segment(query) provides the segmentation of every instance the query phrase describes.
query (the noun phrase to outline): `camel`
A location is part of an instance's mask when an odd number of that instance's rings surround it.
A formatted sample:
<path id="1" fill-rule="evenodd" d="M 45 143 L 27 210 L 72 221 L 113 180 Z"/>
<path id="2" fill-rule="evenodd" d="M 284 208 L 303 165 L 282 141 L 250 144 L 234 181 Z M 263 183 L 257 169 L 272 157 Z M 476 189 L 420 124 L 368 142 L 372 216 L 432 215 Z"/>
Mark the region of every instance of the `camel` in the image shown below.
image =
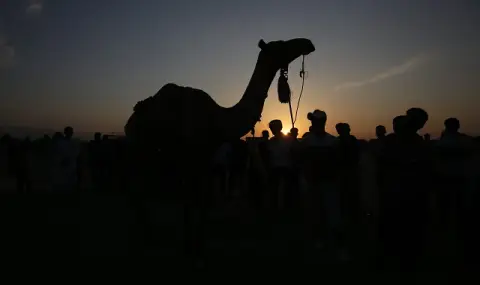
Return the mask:
<path id="1" fill-rule="evenodd" d="M 171 83 L 164 85 L 155 95 L 137 103 L 134 108 L 134 112 L 128 120 L 124 128 L 127 139 L 143 148 L 151 147 L 158 150 L 167 147 L 175 147 L 192 142 L 202 141 L 203 145 L 217 146 L 224 141 L 241 138 L 253 129 L 256 123 L 260 119 L 269 88 L 277 73 L 282 68 L 286 68 L 293 61 L 303 55 L 307 55 L 314 51 L 315 47 L 309 39 L 298 38 L 285 41 L 274 41 L 267 43 L 260 39 L 258 46 L 261 50 L 251 79 L 240 101 L 231 108 L 220 107 L 205 91 L 188 87 L 184 87 Z"/>
<path id="2" fill-rule="evenodd" d="M 137 103 L 124 128 L 127 140 L 133 147 L 133 160 L 141 163 L 132 163 L 132 170 L 139 175 L 135 184 L 135 191 L 145 191 L 149 193 L 165 192 L 170 188 L 177 189 L 181 200 L 184 204 L 185 244 L 187 252 L 194 256 L 201 255 L 203 227 L 211 195 L 208 179 L 209 160 L 216 149 L 224 142 L 239 139 L 251 131 L 260 119 L 270 86 L 278 71 L 287 67 L 293 61 L 299 57 L 313 52 L 315 48 L 309 39 L 293 39 L 286 41 L 274 41 L 266 44 L 262 39 L 258 45 L 261 50 L 252 76 L 244 94 L 237 104 L 229 108 L 221 107 L 204 91 L 188 87 L 182 87 L 172 83 L 165 84 L 155 95 Z M 156 191 L 157 187 L 153 186 L 159 181 L 165 191 Z M 166 181 L 178 181 L 172 186 L 165 186 Z M 166 179 L 158 178 L 162 172 Z M 157 171 L 164 165 L 163 171 Z M 138 209 L 143 207 L 140 202 Z M 145 210 L 139 210 L 141 214 Z"/>

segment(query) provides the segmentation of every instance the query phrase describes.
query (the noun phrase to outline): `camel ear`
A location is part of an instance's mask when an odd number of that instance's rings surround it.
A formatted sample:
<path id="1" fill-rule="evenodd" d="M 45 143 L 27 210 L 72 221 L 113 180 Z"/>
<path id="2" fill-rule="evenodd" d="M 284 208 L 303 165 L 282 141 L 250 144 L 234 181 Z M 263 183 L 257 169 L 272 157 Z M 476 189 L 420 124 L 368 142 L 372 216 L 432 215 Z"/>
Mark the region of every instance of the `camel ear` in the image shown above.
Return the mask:
<path id="1" fill-rule="evenodd" d="M 267 45 L 263 39 L 261 39 L 258 44 L 259 48 L 263 50 Z"/>

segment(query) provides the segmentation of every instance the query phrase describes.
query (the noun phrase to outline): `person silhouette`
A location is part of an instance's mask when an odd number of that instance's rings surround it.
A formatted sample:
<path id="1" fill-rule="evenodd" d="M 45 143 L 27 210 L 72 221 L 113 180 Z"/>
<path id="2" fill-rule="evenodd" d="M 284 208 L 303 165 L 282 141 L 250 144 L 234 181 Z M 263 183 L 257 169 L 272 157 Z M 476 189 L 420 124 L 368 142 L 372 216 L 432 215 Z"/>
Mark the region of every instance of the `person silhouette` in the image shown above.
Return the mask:
<path id="1" fill-rule="evenodd" d="M 376 135 L 377 139 L 381 140 L 385 138 L 387 133 L 386 127 L 382 125 L 378 125 L 375 130 L 376 130 Z"/>
<path id="2" fill-rule="evenodd" d="M 56 153 L 56 167 L 57 169 L 56 174 L 56 178 L 54 182 L 54 187 L 55 191 L 59 191 L 70 192 L 74 190 L 77 185 L 78 178 L 77 165 L 77 161 L 79 154 L 79 147 L 76 141 L 73 140 L 74 130 L 72 127 L 68 126 L 64 128 L 64 137 L 57 142 Z"/>
<path id="3" fill-rule="evenodd" d="M 307 119 L 311 121 L 311 126 L 309 127 L 309 131 L 303 135 L 303 138 L 308 138 L 311 134 L 315 134 L 316 139 L 308 141 L 308 145 L 312 143 L 322 145 L 334 145 L 335 137 L 326 132 L 326 128 L 327 114 L 323 111 L 317 109 L 312 112 L 307 114 Z"/>
<path id="4" fill-rule="evenodd" d="M 424 110 L 420 108 L 411 108 L 407 110 L 406 115 L 408 119 L 407 126 L 408 124 L 407 130 L 408 128 L 407 132 L 412 135 L 415 134 L 418 136 L 417 132 L 422 129 L 425 125 L 429 118 L 428 113 Z"/>
<path id="5" fill-rule="evenodd" d="M 293 186 L 288 189 L 290 190 L 286 195 L 285 199 L 287 206 L 290 210 L 296 210 L 300 209 L 301 196 L 300 185 L 301 167 L 301 162 L 299 159 L 301 148 L 300 142 L 298 138 L 299 132 L 297 128 L 293 127 L 288 134 L 288 138 L 291 142 L 292 172 L 292 178 L 291 182 Z"/>
<path id="6" fill-rule="evenodd" d="M 338 183 L 341 196 L 342 218 L 344 225 L 344 230 L 348 231 L 352 234 L 354 234 L 354 230 L 359 221 L 360 214 L 360 198 L 358 184 L 358 168 L 360 157 L 360 146 L 358 141 L 355 136 L 351 135 L 351 129 L 348 123 L 337 123 L 336 128 L 338 135 L 337 141 L 338 161 Z M 348 236 L 346 232 L 344 236 Z"/>
<path id="7" fill-rule="evenodd" d="M 336 129 L 338 135 L 341 136 L 343 135 L 344 136 L 346 135 L 346 131 L 347 131 L 344 125 L 344 123 L 338 123 L 335 125 L 335 129 Z"/>
<path id="8" fill-rule="evenodd" d="M 467 207 L 467 202 L 470 196 L 469 191 L 470 187 L 469 183 L 472 179 L 473 158 L 474 150 L 471 138 L 459 132 L 460 126 L 460 121 L 456 118 L 449 118 L 444 121 L 445 128 L 440 139 L 434 145 L 436 177 L 436 194 L 438 202 L 438 224 L 442 226 L 444 231 L 456 229 L 460 237 L 460 230 L 464 229 L 464 220 L 466 219 Z"/>
<path id="9" fill-rule="evenodd" d="M 68 141 L 72 139 L 74 134 L 74 129 L 70 126 L 68 126 L 64 128 L 64 138 Z"/>
<path id="10" fill-rule="evenodd" d="M 444 126 L 445 128 L 443 134 L 446 136 L 455 137 L 459 137 L 463 135 L 459 132 L 460 126 L 460 121 L 456 118 L 452 118 L 454 117 L 450 118 L 449 118 L 444 121 Z"/>
<path id="11" fill-rule="evenodd" d="M 271 132 L 273 136 L 273 138 L 280 139 L 284 136 L 282 132 L 283 126 L 282 121 L 277 119 L 276 120 L 272 120 L 269 124 L 269 127 Z"/>
<path id="12" fill-rule="evenodd" d="M 266 141 L 268 141 L 268 140 L 270 136 L 269 132 L 267 131 L 269 130 L 263 130 L 262 133 L 262 139 Z"/>
<path id="13" fill-rule="evenodd" d="M 94 139 L 90 143 L 89 148 L 90 146 L 90 166 L 93 186 L 97 192 L 104 190 L 105 184 L 105 175 L 104 170 L 105 166 L 104 147 L 105 147 L 102 141 L 102 135 L 99 131 L 94 134 Z"/>
<path id="14" fill-rule="evenodd" d="M 417 132 L 422 129 L 428 120 L 428 114 L 421 108 L 410 108 L 405 115 L 395 117 L 393 121 L 394 133 L 387 136 L 385 143 L 385 150 L 382 163 L 379 167 L 383 168 L 385 182 L 381 190 L 381 202 L 382 208 L 380 225 L 385 247 L 383 252 L 384 264 L 394 266 L 398 269 L 411 269 L 417 266 L 418 259 L 422 253 L 422 246 L 427 215 L 429 193 L 427 191 L 431 176 L 431 170 L 430 157 L 426 143 Z"/>
<path id="15" fill-rule="evenodd" d="M 262 136 L 258 144 L 258 150 L 263 164 L 267 165 L 268 161 L 268 143 L 270 135 L 268 130 L 263 130 L 262 132 Z"/>
<path id="16" fill-rule="evenodd" d="M 259 152 L 261 157 L 265 164 L 267 162 L 268 156 L 267 146 L 270 135 L 268 130 L 263 130 L 262 132 L 262 136 L 260 139 L 258 146 Z"/>
<path id="17" fill-rule="evenodd" d="M 64 138 L 63 134 L 60 132 L 55 132 L 52 138 L 53 141 L 58 142 Z"/>
<path id="18" fill-rule="evenodd" d="M 295 140 L 299 139 L 298 138 L 298 129 L 296 128 L 291 128 L 290 132 L 289 133 L 289 137 L 290 137 Z"/>
<path id="19" fill-rule="evenodd" d="M 267 210 L 270 192 L 268 181 L 269 159 L 269 140 L 270 134 L 268 130 L 263 130 L 261 138 L 259 139 L 257 143 L 253 144 L 249 154 L 250 175 L 249 180 L 253 183 L 249 183 L 249 195 L 251 202 L 258 211 Z"/>
<path id="20" fill-rule="evenodd" d="M 382 151 L 383 151 L 385 140 L 387 135 L 387 131 L 385 126 L 381 125 L 378 125 L 375 129 L 376 138 L 369 141 L 369 146 L 372 154 L 373 154 L 375 161 L 380 157 Z"/>
<path id="21" fill-rule="evenodd" d="M 339 136 L 338 139 L 338 145 L 339 157 L 342 169 L 345 170 L 344 167 L 350 168 L 351 167 L 356 168 L 359 158 L 359 148 L 358 141 L 355 136 L 351 135 L 351 130 L 349 124 L 345 123 L 339 123 L 336 125 L 336 129 Z"/>
<path id="22" fill-rule="evenodd" d="M 341 197 L 338 185 L 338 160 L 337 139 L 326 131 L 327 114 L 323 111 L 317 109 L 312 112 L 308 113 L 307 118 L 311 123 L 308 133 L 304 134 L 301 143 L 301 156 L 302 172 L 307 185 L 305 202 L 306 200 L 308 204 L 307 216 L 306 218 L 310 227 L 312 241 L 318 247 L 322 246 L 325 241 L 335 254 L 342 254 L 343 248 L 341 214 L 341 207 L 340 205 Z M 325 229 L 325 237 L 322 233 L 322 229 Z M 325 225 L 320 221 L 325 220 Z M 325 219 L 318 218 L 325 217 Z"/>
<path id="23" fill-rule="evenodd" d="M 282 132 L 283 126 L 282 122 L 279 120 L 273 120 L 269 123 L 269 127 L 273 136 L 268 143 L 268 159 L 269 179 L 271 188 L 269 197 L 267 203 L 271 206 L 273 210 L 278 210 L 283 207 L 284 197 L 289 190 L 288 188 L 291 186 L 290 180 L 292 163 L 291 143 Z"/>
<path id="24" fill-rule="evenodd" d="M 408 120 L 407 116 L 403 115 L 401 115 L 394 118 L 393 121 L 392 127 L 394 132 L 391 137 L 395 137 L 396 138 L 401 135 L 402 135 L 406 132 L 407 124 L 407 120 Z"/>

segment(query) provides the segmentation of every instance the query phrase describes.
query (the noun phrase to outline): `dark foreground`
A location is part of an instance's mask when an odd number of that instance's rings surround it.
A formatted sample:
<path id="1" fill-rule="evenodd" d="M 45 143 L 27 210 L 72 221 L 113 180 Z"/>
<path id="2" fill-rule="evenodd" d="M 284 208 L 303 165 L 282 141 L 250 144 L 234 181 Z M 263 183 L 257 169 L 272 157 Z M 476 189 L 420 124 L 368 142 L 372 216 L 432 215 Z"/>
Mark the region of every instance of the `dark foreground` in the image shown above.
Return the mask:
<path id="1" fill-rule="evenodd" d="M 156 261 L 174 267 L 186 269 L 198 266 L 185 251 L 184 208 L 177 203 L 157 200 L 153 197 L 143 200 L 149 210 L 148 221 L 140 218 L 131 199 L 127 195 L 81 193 L 68 196 L 36 195 L 23 196 L 15 195 L 2 195 L 0 203 L 0 219 L 2 225 L 1 256 L 29 257 L 122 256 L 154 256 Z M 206 219 L 204 234 L 205 245 L 202 266 L 207 268 L 232 270 L 247 269 L 287 269 L 292 270 L 349 269 L 361 272 L 377 271 L 375 238 L 373 222 L 366 221 L 360 230 L 355 233 L 354 259 L 347 261 L 334 260 L 326 249 L 317 247 L 306 238 L 304 225 L 300 216 L 295 214 L 272 216 L 263 215 L 235 205 L 230 205 L 223 209 L 217 208 L 211 210 Z M 426 255 L 423 270 L 432 272 L 466 270 L 467 266 L 460 266 L 454 262 L 455 258 L 445 246 L 435 247 L 433 238 L 430 244 L 431 250 Z"/>

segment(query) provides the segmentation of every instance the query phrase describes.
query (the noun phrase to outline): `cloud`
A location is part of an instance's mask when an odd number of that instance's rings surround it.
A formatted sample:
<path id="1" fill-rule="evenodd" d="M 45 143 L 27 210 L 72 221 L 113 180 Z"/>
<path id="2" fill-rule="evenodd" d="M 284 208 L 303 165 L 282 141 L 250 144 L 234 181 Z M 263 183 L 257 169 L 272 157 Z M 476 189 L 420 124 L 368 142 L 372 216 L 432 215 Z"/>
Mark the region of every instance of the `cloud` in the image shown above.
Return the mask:
<path id="1" fill-rule="evenodd" d="M 41 14 L 43 9 L 43 1 L 41 0 L 29 0 L 29 3 L 26 10 L 27 15 L 29 15 L 36 16 Z"/>
<path id="2" fill-rule="evenodd" d="M 9 41 L 9 34 L 4 24 L 4 19 L 0 17 L 0 69 L 10 68 L 16 64 L 17 59 L 15 46 Z M 41 15 L 43 11 L 45 0 L 22 0 L 23 3 L 27 4 L 25 12 L 27 16 L 33 17 L 37 17 Z"/>
<path id="3" fill-rule="evenodd" d="M 383 72 L 377 74 L 369 78 L 360 81 L 346 82 L 342 83 L 334 88 L 335 92 L 345 89 L 349 89 L 361 87 L 365 85 L 372 84 L 392 77 L 401 75 L 413 70 L 422 64 L 427 60 L 427 56 L 423 55 L 418 55 L 410 59 L 399 65 L 390 68 Z"/>

